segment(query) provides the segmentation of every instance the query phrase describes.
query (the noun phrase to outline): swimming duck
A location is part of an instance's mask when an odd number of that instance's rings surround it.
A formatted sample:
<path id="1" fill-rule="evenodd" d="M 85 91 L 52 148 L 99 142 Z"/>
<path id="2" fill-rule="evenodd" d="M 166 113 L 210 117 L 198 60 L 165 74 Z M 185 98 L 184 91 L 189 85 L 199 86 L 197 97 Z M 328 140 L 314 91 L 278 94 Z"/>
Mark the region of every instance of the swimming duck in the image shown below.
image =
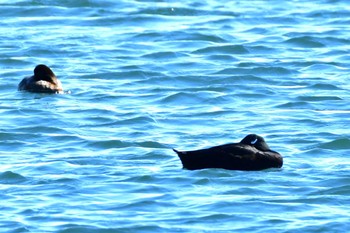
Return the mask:
<path id="1" fill-rule="evenodd" d="M 173 149 L 179 157 L 185 169 L 193 170 L 209 168 L 219 168 L 233 170 L 241 170 L 252 171 L 261 170 L 269 168 L 281 168 L 283 164 L 283 157 L 277 152 L 271 150 L 265 141 L 264 138 L 255 134 L 250 134 L 238 143 L 232 143 L 199 150 L 189 151 L 178 151 Z"/>
<path id="2" fill-rule="evenodd" d="M 34 75 L 29 77 L 24 78 L 19 84 L 18 86 L 18 90 L 23 90 L 31 92 L 50 93 L 60 93 L 63 91 L 61 82 L 57 79 L 56 75 L 53 72 L 48 66 L 41 64 L 35 67 L 34 71 Z"/>

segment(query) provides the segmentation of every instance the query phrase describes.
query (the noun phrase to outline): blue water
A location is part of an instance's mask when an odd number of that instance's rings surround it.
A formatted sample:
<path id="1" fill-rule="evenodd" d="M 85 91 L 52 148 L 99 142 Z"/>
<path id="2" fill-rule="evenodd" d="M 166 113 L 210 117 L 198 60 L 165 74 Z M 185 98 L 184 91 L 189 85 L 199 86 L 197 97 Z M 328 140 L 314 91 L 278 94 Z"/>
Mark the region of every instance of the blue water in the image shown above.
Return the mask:
<path id="1" fill-rule="evenodd" d="M 348 154 L 350 149 L 350 77 L 350 6 L 347 0 L 293 1 L 262 0 L 248 1 L 137 1 L 87 0 L 65 1 L 14 0 L 0 2 L 0 116 L 0 232 L 111 233 L 116 232 L 347 232 L 350 227 L 350 162 Z M 219 169 L 193 171 L 183 170 L 180 162 L 171 149 L 190 150 L 239 141 L 250 132 L 262 135 L 273 150 L 280 152 L 284 158 L 284 168 L 253 172 L 231 171 Z M 42 63 L 50 66 L 59 78 L 68 94 L 53 95 L 18 92 L 17 85 L 23 77 L 31 75 L 35 66 Z"/>

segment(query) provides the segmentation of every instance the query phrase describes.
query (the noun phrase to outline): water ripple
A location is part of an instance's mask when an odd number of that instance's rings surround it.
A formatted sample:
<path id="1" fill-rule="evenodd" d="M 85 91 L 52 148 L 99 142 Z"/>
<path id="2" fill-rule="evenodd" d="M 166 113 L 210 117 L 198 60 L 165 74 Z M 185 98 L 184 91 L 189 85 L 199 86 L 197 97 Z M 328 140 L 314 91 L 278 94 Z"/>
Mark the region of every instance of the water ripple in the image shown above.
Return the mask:
<path id="1" fill-rule="evenodd" d="M 55 1 L 35 1 L 18 0 L 0 3 L 0 35 L 2 79 L 0 86 L 0 111 L 2 118 L 0 126 L 0 146 L 2 171 L 0 175 L 1 191 L 1 230 L 5 232 L 230 232 L 341 232 L 349 228 L 349 194 L 349 163 L 346 158 L 349 147 L 349 83 L 348 26 L 350 21 L 347 1 L 292 1 L 275 4 L 265 1 L 202 1 L 180 2 L 143 0 L 137 1 Z M 248 133 L 262 134 L 271 148 L 283 154 L 284 168 L 253 172 L 246 172 L 217 169 L 190 171 L 183 169 L 173 147 L 183 150 L 204 148 L 221 144 L 240 141 Z M 17 91 L 18 82 L 24 77 L 32 74 L 35 64 L 44 63 L 51 67 L 70 94 L 60 95 L 37 94 Z"/>
<path id="2" fill-rule="evenodd" d="M 5 184 L 18 184 L 23 182 L 26 181 L 26 178 L 21 175 L 10 171 L 5 171 L 7 172 L 2 172 L 0 175 L 0 183 Z"/>

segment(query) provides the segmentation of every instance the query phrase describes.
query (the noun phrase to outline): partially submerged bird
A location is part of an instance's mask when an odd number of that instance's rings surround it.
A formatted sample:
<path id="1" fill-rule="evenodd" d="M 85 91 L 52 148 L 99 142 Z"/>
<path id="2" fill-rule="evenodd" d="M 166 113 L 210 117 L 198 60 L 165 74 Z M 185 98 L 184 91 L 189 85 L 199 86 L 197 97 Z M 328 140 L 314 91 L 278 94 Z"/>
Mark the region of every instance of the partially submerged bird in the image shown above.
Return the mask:
<path id="1" fill-rule="evenodd" d="M 261 170 L 269 168 L 281 168 L 283 164 L 283 158 L 278 152 L 271 150 L 263 138 L 255 134 L 248 134 L 241 142 L 222 145 L 200 150 L 188 151 L 178 151 L 173 149 L 178 155 L 185 169 L 193 170 L 209 168 L 219 168 L 233 170 L 241 170 L 252 171 Z"/>
<path id="2" fill-rule="evenodd" d="M 62 84 L 61 83 L 53 72 L 48 66 L 41 64 L 35 67 L 34 71 L 34 75 L 29 77 L 24 78 L 19 84 L 18 86 L 18 90 L 22 91 L 22 90 L 31 92 L 48 93 L 59 93 L 63 92 Z"/>

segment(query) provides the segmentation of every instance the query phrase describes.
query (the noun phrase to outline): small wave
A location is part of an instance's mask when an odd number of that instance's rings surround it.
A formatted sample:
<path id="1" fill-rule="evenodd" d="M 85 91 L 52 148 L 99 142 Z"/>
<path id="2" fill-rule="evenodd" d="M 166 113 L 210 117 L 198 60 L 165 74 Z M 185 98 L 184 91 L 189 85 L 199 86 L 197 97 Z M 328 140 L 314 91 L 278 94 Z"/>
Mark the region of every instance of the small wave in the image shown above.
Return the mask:
<path id="1" fill-rule="evenodd" d="M 350 139 L 346 138 L 339 138 L 341 139 L 337 139 L 330 142 L 320 144 L 318 147 L 324 149 L 341 150 L 350 149 Z"/>
<path id="2" fill-rule="evenodd" d="M 296 99 L 299 99 L 301 101 L 327 101 L 338 100 L 342 100 L 342 98 L 335 96 L 300 96 Z"/>
<path id="3" fill-rule="evenodd" d="M 205 14 L 205 11 L 201 10 L 188 8 L 180 7 L 162 7 L 154 8 L 156 7 L 152 7 L 144 9 L 138 11 L 137 14 L 153 15 L 170 16 L 189 16 L 200 15 Z"/>
<path id="4" fill-rule="evenodd" d="M 115 140 L 110 140 L 96 141 L 90 142 L 89 145 L 90 146 L 94 148 L 104 149 L 119 148 L 135 147 L 150 148 L 168 148 L 168 147 L 158 142 L 154 141 L 150 141 L 132 142 L 124 141 L 113 139 Z"/>
<path id="5" fill-rule="evenodd" d="M 133 37 L 134 40 L 138 41 L 138 40 L 142 41 L 147 40 L 160 40 L 169 41 L 169 37 L 173 41 L 184 41 L 188 43 L 188 41 L 203 41 L 219 43 L 223 43 L 227 42 L 226 40 L 216 35 L 214 35 L 202 33 L 194 32 L 196 33 L 181 31 L 171 31 L 169 32 L 164 32 L 160 33 L 156 32 L 146 32 L 138 34 L 134 36 Z"/>
<path id="6" fill-rule="evenodd" d="M 131 117 L 127 119 L 121 120 L 116 122 L 116 124 L 121 125 L 135 125 L 142 124 L 157 123 L 155 119 L 154 119 L 150 116 L 134 116 L 136 117 Z"/>
<path id="7" fill-rule="evenodd" d="M 277 50 L 276 48 L 268 46 L 256 45 L 258 46 L 250 46 L 248 49 L 251 53 L 256 54 L 275 54 Z"/>
<path id="8" fill-rule="evenodd" d="M 310 72 L 315 71 L 315 72 L 328 71 L 334 71 L 334 69 L 336 69 L 337 64 L 335 63 L 315 63 L 317 64 L 312 64 L 300 70 L 303 72 L 310 71 Z"/>
<path id="9" fill-rule="evenodd" d="M 7 172 L 0 173 L 0 183 L 5 184 L 11 184 L 20 183 L 26 181 L 26 178 L 23 176 L 17 173 L 15 173 L 11 171 L 5 171 Z"/>
<path id="10" fill-rule="evenodd" d="M 87 79 L 88 81 L 93 80 L 91 81 L 100 80 L 111 80 L 116 83 L 116 77 L 118 77 L 118 82 L 123 79 L 129 81 L 133 79 L 139 79 L 147 77 L 151 77 L 163 75 L 161 73 L 154 71 L 146 71 L 137 66 L 126 66 L 121 68 L 125 70 L 125 71 L 114 72 L 106 73 L 102 73 L 90 75 L 86 75 L 80 78 L 83 79 Z"/>
<path id="11" fill-rule="evenodd" d="M 321 83 L 317 83 L 319 84 L 314 84 L 309 87 L 316 90 L 342 90 L 342 88 L 340 88 L 333 84 Z"/>
<path id="12" fill-rule="evenodd" d="M 101 141 L 93 141 L 89 143 L 89 147 L 101 149 L 119 148 L 123 148 L 132 146 L 133 144 L 133 143 L 121 141 L 122 140 L 105 140 Z"/>
<path id="13" fill-rule="evenodd" d="M 228 84 L 237 83 L 246 83 L 244 84 L 253 83 L 263 83 L 270 84 L 274 82 L 271 79 L 260 77 L 256 75 L 242 75 L 231 73 L 232 74 L 226 77 L 220 75 L 220 77 L 218 80 L 223 83 L 230 83 Z M 230 70 L 231 69 L 225 69 L 214 74 L 229 74 Z"/>
<path id="14" fill-rule="evenodd" d="M 194 103 L 198 103 L 202 102 L 202 97 L 201 99 L 198 95 L 194 95 L 190 93 L 182 92 L 179 92 L 171 94 L 164 98 L 162 98 L 160 102 L 163 103 L 170 104 L 168 103 L 173 103 L 177 105 L 177 104 L 182 103 L 182 104 L 187 103 L 185 104 Z"/>
<path id="15" fill-rule="evenodd" d="M 158 142 L 152 141 L 145 141 L 143 142 L 137 142 L 136 145 L 137 145 L 144 148 L 168 148 L 168 147 Z"/>
<path id="16" fill-rule="evenodd" d="M 191 53 L 198 54 L 245 54 L 249 53 L 245 46 L 241 45 L 226 45 L 222 46 L 212 46 L 196 50 Z"/>
<path id="17" fill-rule="evenodd" d="M 175 59 L 179 57 L 179 54 L 181 57 L 181 54 L 174 52 L 156 52 L 148 54 L 141 56 L 145 58 L 162 59 Z"/>
<path id="18" fill-rule="evenodd" d="M 86 233 L 84 232 L 93 233 L 113 233 L 134 232 L 171 232 L 175 229 L 172 227 L 168 229 L 165 229 L 155 223 L 138 223 L 140 224 L 135 223 L 135 224 L 125 227 L 104 228 L 84 225 L 68 224 L 60 227 L 65 229 L 57 231 L 57 233 Z"/>
<path id="19" fill-rule="evenodd" d="M 214 55 L 210 55 L 206 58 L 208 58 L 208 60 L 214 61 L 218 61 L 233 62 L 237 62 L 238 60 L 238 59 L 231 55 L 225 54 L 218 54 L 220 55 L 212 54 Z"/>
<path id="20" fill-rule="evenodd" d="M 298 101 L 294 102 L 289 102 L 275 106 L 278 108 L 309 108 L 309 104 L 307 102 L 303 101 Z"/>
<path id="21" fill-rule="evenodd" d="M 253 74 L 260 74 L 264 76 L 281 76 L 290 75 L 294 73 L 290 70 L 286 68 L 282 67 L 257 67 L 252 70 L 253 72 Z"/>
<path id="22" fill-rule="evenodd" d="M 243 68 L 226 68 L 215 73 L 216 74 L 236 74 L 234 75 L 241 74 L 249 75 L 266 76 L 284 76 L 293 74 L 295 72 L 283 67 L 253 67 L 249 68 L 245 67 Z"/>
<path id="23" fill-rule="evenodd" d="M 325 44 L 322 43 L 317 40 L 318 39 L 310 36 L 300 36 L 302 37 L 298 37 L 290 39 L 289 39 L 286 41 L 284 41 L 288 44 L 291 44 L 297 46 L 307 48 L 320 48 L 325 47 Z"/>

